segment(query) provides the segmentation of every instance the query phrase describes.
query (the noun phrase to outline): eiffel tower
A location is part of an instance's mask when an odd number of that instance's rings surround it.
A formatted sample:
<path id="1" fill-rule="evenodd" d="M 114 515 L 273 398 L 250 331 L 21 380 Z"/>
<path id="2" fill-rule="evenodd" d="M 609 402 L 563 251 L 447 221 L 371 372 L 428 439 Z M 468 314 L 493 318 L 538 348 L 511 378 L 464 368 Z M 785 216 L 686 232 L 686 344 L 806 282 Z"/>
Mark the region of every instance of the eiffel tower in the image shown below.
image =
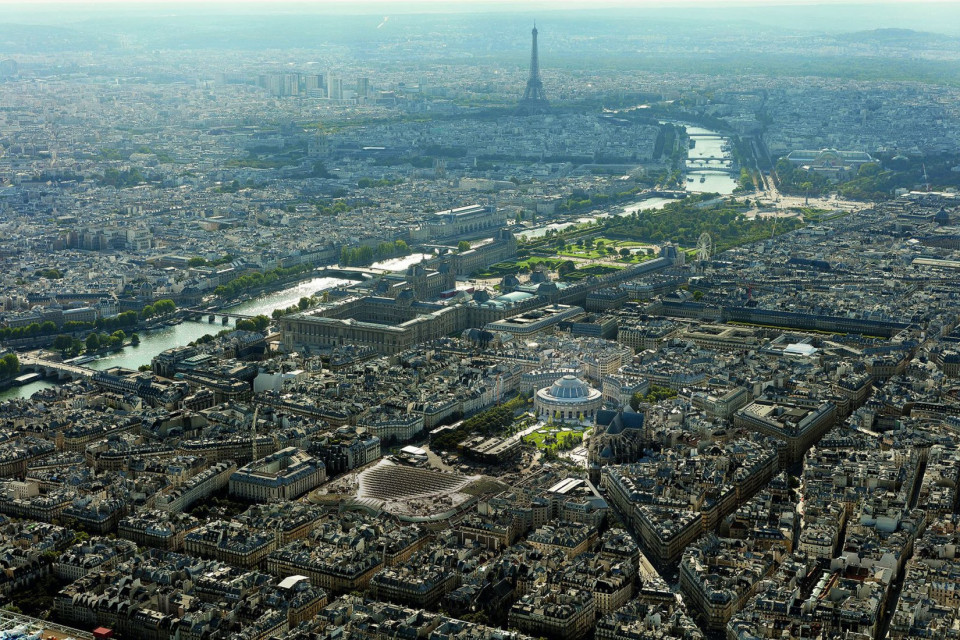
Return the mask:
<path id="1" fill-rule="evenodd" d="M 535 24 L 532 30 L 532 43 L 530 67 L 530 71 L 523 97 L 520 102 L 521 111 L 528 113 L 541 113 L 547 110 L 548 103 L 544 91 L 539 70 L 538 50 L 537 37 L 538 33 Z"/>

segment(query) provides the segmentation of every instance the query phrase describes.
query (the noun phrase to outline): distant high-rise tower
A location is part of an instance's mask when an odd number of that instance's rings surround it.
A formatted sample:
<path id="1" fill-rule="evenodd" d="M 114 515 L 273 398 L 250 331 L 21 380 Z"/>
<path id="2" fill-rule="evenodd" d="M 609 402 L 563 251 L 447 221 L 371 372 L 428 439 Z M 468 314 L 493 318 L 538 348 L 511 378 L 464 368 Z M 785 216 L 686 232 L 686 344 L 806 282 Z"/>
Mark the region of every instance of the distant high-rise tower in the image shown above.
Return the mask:
<path id="1" fill-rule="evenodd" d="M 343 82 L 341 78 L 337 78 L 330 76 L 327 81 L 327 97 L 332 100 L 339 100 L 343 99 Z"/>
<path id="2" fill-rule="evenodd" d="M 0 61 L 0 78 L 12 78 L 18 75 L 18 65 L 16 61 L 11 59 L 8 59 Z"/>
<path id="3" fill-rule="evenodd" d="M 538 49 L 537 38 L 538 32 L 535 25 L 532 30 L 532 43 L 530 67 L 530 71 L 521 105 L 525 110 L 532 111 L 539 111 L 546 108 L 547 102 L 540 76 L 538 54 Z"/>

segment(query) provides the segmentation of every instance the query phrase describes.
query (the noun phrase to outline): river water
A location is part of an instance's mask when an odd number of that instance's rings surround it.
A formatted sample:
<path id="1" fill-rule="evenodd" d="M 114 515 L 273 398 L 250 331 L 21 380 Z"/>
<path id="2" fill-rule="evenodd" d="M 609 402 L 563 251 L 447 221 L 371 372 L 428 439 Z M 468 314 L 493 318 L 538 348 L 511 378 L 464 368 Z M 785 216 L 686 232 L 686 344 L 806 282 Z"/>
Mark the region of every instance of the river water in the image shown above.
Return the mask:
<path id="1" fill-rule="evenodd" d="M 28 398 L 34 393 L 43 389 L 55 387 L 54 383 L 43 380 L 20 386 L 14 386 L 0 392 L 0 402 L 12 399 Z"/>
<path id="2" fill-rule="evenodd" d="M 175 326 L 139 333 L 142 342 L 136 347 L 129 346 L 85 364 L 86 367 L 98 370 L 102 370 L 117 366 L 135 370 L 141 365 L 150 363 L 151 359 L 162 351 L 175 346 L 184 345 L 207 334 L 214 334 L 225 328 L 218 317 L 215 323 L 192 321 L 185 321 Z M 18 387 L 12 387 L 0 393 L 0 401 L 17 398 L 27 398 L 37 391 L 54 386 L 50 381 L 42 380 Z"/>
<path id="3" fill-rule="evenodd" d="M 738 184 L 739 174 L 732 174 L 720 170 L 721 167 L 728 167 L 732 162 L 732 156 L 729 150 L 724 150 L 724 145 L 729 144 L 729 139 L 722 137 L 716 137 L 718 133 L 699 127 L 686 125 L 686 131 L 691 140 L 695 141 L 695 147 L 687 151 L 687 167 L 686 178 L 693 178 L 692 182 L 686 181 L 686 190 L 692 193 L 718 193 L 722 195 L 731 195 Z M 731 160 L 722 162 L 714 161 L 706 162 L 703 158 L 722 158 Z"/>
<path id="4" fill-rule="evenodd" d="M 128 347 L 85 364 L 89 368 L 101 370 L 117 366 L 135 370 L 145 364 L 149 364 L 153 357 L 169 348 L 186 344 L 208 334 L 213 334 L 236 325 L 232 318 L 226 325 L 222 324 L 222 316 L 218 316 L 212 324 L 205 318 L 201 321 L 185 321 L 177 325 L 140 333 L 141 343 L 136 347 Z M 339 278 L 323 277 L 301 282 L 280 291 L 264 295 L 233 306 L 224 310 L 247 315 L 263 314 L 269 316 L 274 309 L 283 309 L 297 303 L 301 298 L 313 295 L 340 285 L 350 284 L 354 281 Z M 13 387 L 0 392 L 0 401 L 17 398 L 27 398 L 37 391 L 54 386 L 50 381 L 42 380 L 19 387 Z"/>
<path id="5" fill-rule="evenodd" d="M 685 181 L 685 190 L 691 193 L 717 193 L 729 196 L 738 185 L 739 175 L 730 174 L 719 169 L 730 166 L 732 162 L 732 154 L 723 148 L 729 144 L 729 139 L 721 136 L 716 132 L 692 125 L 684 125 L 689 137 L 695 141 L 694 148 L 688 149 L 687 156 L 688 165 L 686 176 L 694 181 Z M 525 236 L 532 239 L 542 237 L 550 230 L 561 230 L 579 224 L 615 215 L 620 216 L 647 209 L 661 209 L 673 199 L 652 197 L 627 205 L 619 212 L 579 218 L 575 221 L 553 223 L 527 230 L 516 230 L 517 236 Z M 724 158 L 722 162 L 715 161 L 707 162 L 705 158 Z"/>
<path id="6" fill-rule="evenodd" d="M 328 277 L 323 277 L 304 281 L 281 291 L 264 295 L 238 304 L 225 309 L 225 311 L 247 315 L 265 315 L 270 316 L 275 309 L 285 309 L 299 302 L 301 298 L 315 295 L 325 290 L 331 289 L 342 285 L 353 284 L 354 281 L 340 278 Z"/>
<path id="7" fill-rule="evenodd" d="M 370 269 L 382 269 L 392 271 L 404 271 L 411 265 L 419 263 L 431 257 L 431 254 L 419 253 L 413 253 L 406 256 L 386 260 L 374 263 L 370 267 Z"/>

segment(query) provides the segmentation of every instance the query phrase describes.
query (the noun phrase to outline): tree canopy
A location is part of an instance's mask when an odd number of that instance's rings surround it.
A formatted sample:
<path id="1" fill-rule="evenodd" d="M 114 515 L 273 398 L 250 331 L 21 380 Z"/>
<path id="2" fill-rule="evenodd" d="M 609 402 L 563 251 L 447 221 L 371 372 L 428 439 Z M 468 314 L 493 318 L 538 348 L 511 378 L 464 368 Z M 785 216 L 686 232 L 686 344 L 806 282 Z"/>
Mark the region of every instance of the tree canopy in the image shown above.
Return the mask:
<path id="1" fill-rule="evenodd" d="M 513 424 L 515 412 L 526 405 L 526 398 L 518 396 L 501 405 L 495 406 L 465 420 L 455 429 L 444 431 L 433 440 L 431 446 L 440 450 L 456 450 L 458 444 L 475 432 L 484 435 L 497 435 L 507 427 Z"/>
<path id="2" fill-rule="evenodd" d="M 673 241 L 687 247 L 695 247 L 702 232 L 710 233 L 716 249 L 720 250 L 770 237 L 774 233 L 783 233 L 802 227 L 804 223 L 797 218 L 782 218 L 777 220 L 766 218 L 748 219 L 743 213 L 744 208 L 721 202 L 708 206 L 703 205 L 716 195 L 704 194 L 669 203 L 661 210 L 644 210 L 627 216 L 607 218 L 603 221 L 604 235 L 617 239 L 650 242 Z"/>
<path id="3" fill-rule="evenodd" d="M 18 357 L 13 353 L 8 353 L 0 357 L 0 379 L 5 379 L 15 376 L 19 371 L 20 366 Z"/>

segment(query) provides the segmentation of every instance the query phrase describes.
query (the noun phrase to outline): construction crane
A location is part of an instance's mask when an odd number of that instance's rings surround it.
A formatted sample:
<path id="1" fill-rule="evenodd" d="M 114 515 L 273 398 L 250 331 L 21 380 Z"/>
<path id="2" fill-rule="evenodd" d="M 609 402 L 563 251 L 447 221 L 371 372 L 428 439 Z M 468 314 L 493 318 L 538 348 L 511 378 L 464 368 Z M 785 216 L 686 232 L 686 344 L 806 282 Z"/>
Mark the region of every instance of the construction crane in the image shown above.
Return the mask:
<path id="1" fill-rule="evenodd" d="M 765 283 L 750 281 L 739 281 L 737 284 L 738 288 L 742 288 L 746 290 L 747 296 L 747 300 L 749 301 L 753 299 L 753 291 L 755 290 L 773 292 L 777 291 L 775 285 Z"/>

